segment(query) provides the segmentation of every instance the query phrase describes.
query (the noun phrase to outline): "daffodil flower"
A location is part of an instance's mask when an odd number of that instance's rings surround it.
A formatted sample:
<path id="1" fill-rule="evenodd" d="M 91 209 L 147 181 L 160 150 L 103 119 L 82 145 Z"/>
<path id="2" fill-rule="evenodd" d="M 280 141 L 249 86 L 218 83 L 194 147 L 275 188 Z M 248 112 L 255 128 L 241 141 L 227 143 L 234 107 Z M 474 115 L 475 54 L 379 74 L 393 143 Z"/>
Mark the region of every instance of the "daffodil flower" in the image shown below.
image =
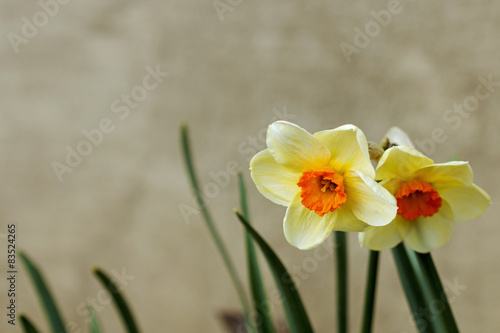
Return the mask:
<path id="1" fill-rule="evenodd" d="M 397 216 L 392 223 L 382 227 L 371 227 L 359 235 L 360 244 L 373 250 L 381 250 L 391 248 L 403 241 L 415 251 L 423 253 L 442 247 L 448 242 L 452 233 L 452 223 L 471 220 L 482 214 L 490 204 L 490 198 L 486 192 L 473 183 L 473 172 L 468 162 L 452 162 L 437 164 L 431 159 L 414 149 L 407 146 L 395 146 L 385 151 L 379 162 L 376 172 L 376 178 L 397 199 L 398 209 Z"/>
<path id="2" fill-rule="evenodd" d="M 344 231 L 362 231 L 371 226 L 383 226 L 391 222 L 396 215 L 397 207 L 395 198 L 374 180 L 375 171 L 369 159 L 367 141 L 363 132 L 352 124 L 311 134 L 297 125 L 282 120 L 269 125 L 267 133 L 267 148 L 254 156 L 250 164 L 252 178 L 261 194 L 276 204 L 288 206 L 284 220 L 284 234 L 289 243 L 300 249 L 309 249 L 318 245 L 326 239 L 333 230 Z"/>

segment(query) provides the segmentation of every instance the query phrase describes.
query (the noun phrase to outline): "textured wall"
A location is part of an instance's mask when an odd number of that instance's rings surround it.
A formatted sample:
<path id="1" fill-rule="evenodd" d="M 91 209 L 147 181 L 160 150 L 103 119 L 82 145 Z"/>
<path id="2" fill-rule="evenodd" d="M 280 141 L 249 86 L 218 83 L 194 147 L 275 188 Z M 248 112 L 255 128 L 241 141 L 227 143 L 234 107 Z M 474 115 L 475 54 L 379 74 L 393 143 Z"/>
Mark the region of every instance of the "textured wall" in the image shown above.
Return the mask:
<path id="1" fill-rule="evenodd" d="M 481 80 L 500 81 L 499 43 L 500 3 L 492 1 L 457 1 L 445 3 L 403 0 L 399 6 L 389 1 L 243 1 L 218 14 L 211 1 L 95 1 L 61 0 L 57 6 L 45 6 L 53 18 L 43 13 L 41 3 L 55 3 L 48 0 L 37 2 L 7 0 L 0 3 L 1 132 L 0 234 L 10 222 L 18 222 L 19 244 L 43 267 L 68 320 L 86 330 L 79 306 L 88 299 L 101 295 L 99 286 L 89 271 L 94 264 L 136 276 L 124 287 L 145 332 L 222 332 L 217 316 L 223 310 L 239 309 L 239 302 L 199 215 L 184 219 L 178 207 L 193 204 L 179 152 L 178 125 L 182 120 L 189 124 L 201 180 L 211 182 L 210 172 L 220 173 L 232 161 L 246 171 L 255 146 L 263 147 L 258 135 L 277 117 L 296 122 L 311 132 L 352 122 L 362 128 L 370 140 L 378 141 L 390 125 L 400 125 L 438 161 L 456 158 L 472 162 L 476 182 L 491 194 L 493 204 L 479 220 L 458 225 L 450 243 L 433 254 L 444 280 L 466 286 L 452 302 L 456 317 L 463 331 L 499 332 L 498 306 L 500 287 L 498 203 L 500 179 L 498 167 L 500 84 L 490 86 L 490 94 L 467 111 L 453 106 L 472 99 Z M 389 251 L 383 254 L 375 332 L 414 332 Z M 301 278 L 300 290 L 317 332 L 331 332 L 334 324 L 332 258 L 325 259 Z M 255 225 L 274 246 L 287 265 L 298 267 L 315 255 L 313 251 L 300 252 L 286 243 L 282 233 L 283 208 L 272 204 L 249 185 Z M 241 230 L 231 211 L 238 201 L 235 177 L 208 202 L 242 275 L 245 267 Z M 350 235 L 351 315 L 353 331 L 358 330 L 367 254 Z M 20 276 L 19 306 L 42 327 L 45 323 L 32 288 L 25 276 Z M 120 325 L 111 305 L 103 305 L 99 313 L 107 332 L 120 332 Z M 79 142 L 86 139 L 82 132 L 100 128 L 106 132 L 90 147 Z M 393 11 L 380 28 L 371 12 L 389 8 Z M 90 150 L 87 157 L 65 161 L 69 149 Z M 433 131 L 444 132 L 446 138 L 430 147 Z M 58 179 L 53 167 L 55 161 L 65 166 Z M 3 315 L 0 324 L 2 332 L 21 332 L 7 327 Z M 367 28 L 371 36 L 363 37 L 357 30 Z M 2 301 L 6 283 L 1 279 Z M 148 74 L 157 69 L 165 74 Z"/>

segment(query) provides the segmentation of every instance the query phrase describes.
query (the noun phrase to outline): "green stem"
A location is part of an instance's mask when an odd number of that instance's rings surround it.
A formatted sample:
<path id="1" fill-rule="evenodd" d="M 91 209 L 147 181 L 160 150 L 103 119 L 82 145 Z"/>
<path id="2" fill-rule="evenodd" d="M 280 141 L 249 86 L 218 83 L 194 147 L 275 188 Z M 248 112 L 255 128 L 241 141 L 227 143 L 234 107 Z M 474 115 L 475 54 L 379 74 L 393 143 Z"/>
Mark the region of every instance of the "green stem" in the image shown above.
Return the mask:
<path id="1" fill-rule="evenodd" d="M 335 231 L 334 234 L 336 251 L 335 252 L 335 256 L 337 292 L 337 321 L 338 333 L 347 333 L 347 287 L 348 289 L 347 280 L 348 269 L 347 264 L 347 241 L 345 232 Z"/>
<path id="2" fill-rule="evenodd" d="M 372 330 L 375 297 L 376 293 L 376 288 L 378 268 L 379 256 L 379 252 L 371 250 L 369 256 L 367 276 L 366 284 L 365 297 L 364 309 L 361 333 L 370 333 Z"/>
<path id="3" fill-rule="evenodd" d="M 402 285 L 413 317 L 417 328 L 420 333 L 434 333 L 436 332 L 433 326 L 433 323 L 426 314 L 427 305 L 421 285 L 417 278 L 414 270 L 411 264 L 404 246 L 402 242 L 392 249 L 393 256 L 396 264 L 400 279 Z"/>
<path id="4" fill-rule="evenodd" d="M 225 264 L 238 295 L 245 314 L 245 318 L 249 321 L 250 315 L 250 306 L 245 291 L 226 248 L 220 236 L 204 201 L 197 177 L 194 169 L 191 152 L 189 141 L 188 130 L 186 125 L 181 125 L 181 141 L 184 160 L 187 170 L 189 179 L 198 204 L 201 210 L 202 214 L 210 233 Z"/>

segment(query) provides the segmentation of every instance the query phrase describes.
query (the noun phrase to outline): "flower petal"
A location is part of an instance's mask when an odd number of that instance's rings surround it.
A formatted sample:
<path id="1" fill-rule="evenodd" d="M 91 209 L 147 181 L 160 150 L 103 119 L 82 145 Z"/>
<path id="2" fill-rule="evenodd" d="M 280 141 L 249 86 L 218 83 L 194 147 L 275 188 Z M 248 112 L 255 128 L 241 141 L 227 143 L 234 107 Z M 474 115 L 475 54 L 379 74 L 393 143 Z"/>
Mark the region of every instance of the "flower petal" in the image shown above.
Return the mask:
<path id="1" fill-rule="evenodd" d="M 269 151 L 273 156 L 277 163 L 294 170 L 301 171 L 308 169 L 312 169 L 319 167 L 327 166 L 331 155 L 327 148 L 322 144 L 311 134 L 304 129 L 294 124 L 283 121 L 277 121 L 270 125 L 267 132 L 267 144 Z"/>
<path id="2" fill-rule="evenodd" d="M 301 204 L 300 192 L 294 198 L 287 210 L 284 220 L 284 233 L 286 238 L 289 243 L 298 248 L 304 250 L 314 248 L 323 242 L 330 234 L 333 228 L 334 216 L 334 212 L 327 213 L 321 217 L 314 211 L 310 210 Z"/>
<path id="3" fill-rule="evenodd" d="M 405 179 L 411 177 L 418 170 L 426 166 L 434 164 L 432 160 L 414 149 L 406 146 L 396 146 L 386 150 L 379 161 L 376 171 L 376 175 L 375 179 L 380 180 L 385 180 L 393 178 L 401 178 Z"/>
<path id="4" fill-rule="evenodd" d="M 468 162 L 456 161 L 451 162 L 428 165 L 415 172 L 414 176 L 433 185 L 437 189 L 439 189 L 440 183 L 448 187 L 450 184 L 472 186 L 473 178 L 473 172 Z"/>
<path id="5" fill-rule="evenodd" d="M 385 135 L 383 140 L 388 140 L 391 145 L 395 144 L 396 145 L 402 145 L 407 146 L 411 148 L 415 148 L 412 142 L 407 133 L 400 128 L 396 126 L 395 127 L 391 127 Z"/>
<path id="6" fill-rule="evenodd" d="M 259 191 L 266 198 L 279 205 L 288 206 L 296 194 L 300 192 L 300 189 L 297 184 L 301 174 L 297 172 L 284 167 L 276 162 L 274 158 L 267 148 L 254 156 L 250 163 L 251 176 Z"/>
<path id="7" fill-rule="evenodd" d="M 401 242 L 402 238 L 400 234 L 395 221 L 394 221 L 385 226 L 376 227 L 372 226 L 368 228 L 365 232 L 359 233 L 358 238 L 359 241 L 362 246 L 374 250 L 379 251 L 392 248 Z"/>
<path id="8" fill-rule="evenodd" d="M 380 226 L 387 225 L 395 218 L 397 210 L 397 205 L 395 197 L 391 195 L 388 191 L 372 179 L 360 172 L 355 170 L 349 170 L 345 175 L 344 180 L 345 188 L 345 192 L 347 196 L 347 202 L 356 217 L 367 224 L 374 226 Z"/>
<path id="9" fill-rule="evenodd" d="M 442 214 L 437 213 L 429 217 L 422 217 L 410 222 L 410 228 L 408 232 L 404 237 L 404 242 L 414 250 L 421 253 L 425 253 L 443 246 L 448 242 L 451 236 L 453 222 L 444 218 Z"/>
<path id="10" fill-rule="evenodd" d="M 389 179 L 381 181 L 378 183 L 382 186 L 387 190 L 393 195 L 395 196 L 398 190 L 402 183 L 402 180 L 397 178 L 391 178 L 393 179 Z"/>
<path id="11" fill-rule="evenodd" d="M 467 187 L 463 186 L 459 186 L 443 188 L 438 191 L 443 200 L 450 206 L 455 222 L 462 222 L 474 219 L 481 215 L 487 208 L 491 202 L 489 195 L 477 185 L 474 184 Z"/>
<path id="12" fill-rule="evenodd" d="M 343 175 L 347 170 L 352 169 L 359 170 L 371 178 L 375 178 L 375 173 L 369 157 L 368 146 L 367 140 L 364 133 L 357 127 L 353 125 L 345 125 L 335 129 L 322 131 L 313 134 L 323 145 L 325 145 L 331 153 L 330 167 Z"/>
<path id="13" fill-rule="evenodd" d="M 405 219 L 400 215 L 398 214 L 395 219 L 396 226 L 402 239 L 404 239 L 408 233 L 409 232 L 412 221 L 409 221 Z"/>
<path id="14" fill-rule="evenodd" d="M 338 209 L 331 213 L 334 214 L 334 219 L 333 230 L 337 231 L 354 232 L 361 232 L 367 229 L 370 226 L 357 218 L 353 213 L 351 208 L 346 204 L 344 204 Z"/>

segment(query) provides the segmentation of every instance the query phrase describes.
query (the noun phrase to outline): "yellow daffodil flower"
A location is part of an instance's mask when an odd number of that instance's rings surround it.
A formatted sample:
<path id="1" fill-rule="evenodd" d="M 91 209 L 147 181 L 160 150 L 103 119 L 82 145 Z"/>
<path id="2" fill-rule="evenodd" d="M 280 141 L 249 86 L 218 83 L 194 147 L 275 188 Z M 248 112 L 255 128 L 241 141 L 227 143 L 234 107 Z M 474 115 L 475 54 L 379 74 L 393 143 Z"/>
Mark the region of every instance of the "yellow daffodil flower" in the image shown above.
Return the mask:
<path id="1" fill-rule="evenodd" d="M 452 162 L 436 164 L 429 158 L 414 149 L 407 146 L 395 146 L 385 151 L 379 162 L 376 172 L 376 178 L 397 199 L 398 209 L 397 216 L 392 223 L 382 227 L 371 227 L 359 235 L 360 244 L 373 250 L 381 250 L 391 248 L 403 241 L 415 251 L 423 253 L 442 247 L 449 241 L 452 231 L 453 222 L 472 220 L 482 214 L 490 204 L 490 198 L 486 192 L 473 183 L 473 172 L 468 162 Z"/>
<path id="2" fill-rule="evenodd" d="M 311 134 L 297 125 L 283 121 L 278 121 L 268 126 L 267 137 L 267 148 L 254 156 L 250 163 L 251 176 L 261 194 L 273 202 L 288 207 L 284 220 L 284 234 L 289 243 L 300 249 L 309 249 L 318 245 L 326 239 L 333 230 L 344 231 L 362 231 L 371 226 L 383 226 L 391 222 L 396 215 L 397 207 L 395 198 L 386 190 L 374 181 L 375 171 L 369 159 L 367 141 L 363 132 L 352 124 Z"/>

